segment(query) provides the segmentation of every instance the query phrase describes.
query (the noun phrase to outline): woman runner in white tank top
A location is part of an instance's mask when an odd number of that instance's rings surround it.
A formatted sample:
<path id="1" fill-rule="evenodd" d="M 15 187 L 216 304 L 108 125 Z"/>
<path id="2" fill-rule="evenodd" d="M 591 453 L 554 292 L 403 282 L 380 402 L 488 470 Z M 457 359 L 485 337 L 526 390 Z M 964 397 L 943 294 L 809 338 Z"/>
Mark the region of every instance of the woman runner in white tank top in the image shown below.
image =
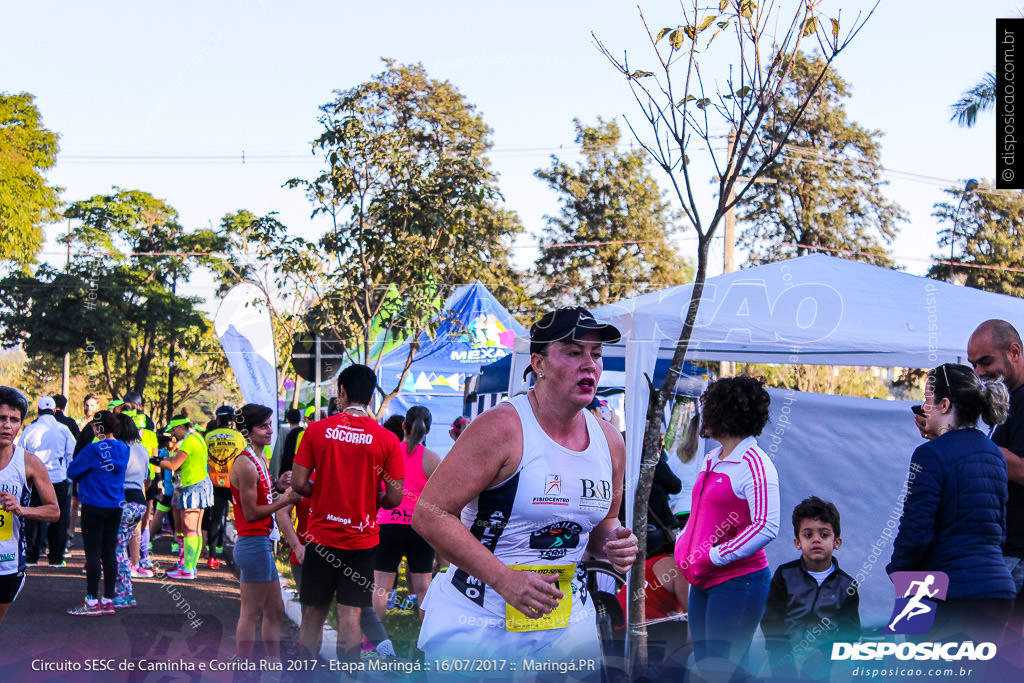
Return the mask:
<path id="1" fill-rule="evenodd" d="M 636 556 L 636 539 L 617 519 L 621 496 L 625 456 L 623 440 L 614 427 L 583 410 L 595 396 L 602 368 L 601 343 L 619 340 L 618 329 L 599 322 L 583 307 L 550 312 L 531 328 L 531 366 L 537 378 L 535 389 L 479 416 L 465 431 L 425 486 L 414 514 L 413 527 L 439 552 L 452 560 L 451 568 L 432 583 L 424 604 L 426 613 L 418 642 L 439 677 L 533 678 L 532 672 L 572 660 L 586 662 L 571 677 L 587 678 L 600 669 L 600 651 L 592 601 L 587 594 L 581 562 L 585 550 L 604 556 L 620 571 L 628 570 Z M 444 664 L 468 658 L 486 663 L 465 670 Z M 526 670 L 519 660 L 531 662 Z"/>
<path id="2" fill-rule="evenodd" d="M 24 581 L 26 563 L 25 554 L 25 538 L 22 533 L 25 518 L 43 522 L 55 522 L 59 520 L 60 512 L 53 487 L 44 465 L 37 457 L 14 444 L 23 422 L 28 406 L 26 398 L 15 388 L 0 385 L 0 622 L 4 618 L 11 604 L 20 591 Z M 29 507 L 31 487 L 37 489 L 42 505 Z"/>

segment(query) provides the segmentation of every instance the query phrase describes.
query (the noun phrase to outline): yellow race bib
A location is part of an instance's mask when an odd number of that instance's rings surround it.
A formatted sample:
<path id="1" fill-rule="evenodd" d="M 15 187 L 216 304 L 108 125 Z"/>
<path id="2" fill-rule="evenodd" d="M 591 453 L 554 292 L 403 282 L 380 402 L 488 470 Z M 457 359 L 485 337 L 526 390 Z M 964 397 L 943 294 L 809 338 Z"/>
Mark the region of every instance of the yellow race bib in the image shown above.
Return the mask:
<path id="1" fill-rule="evenodd" d="M 0 510 L 0 541 L 9 541 L 13 539 L 14 514 L 5 510 Z"/>
<path id="2" fill-rule="evenodd" d="M 549 614 L 539 618 L 530 618 L 506 602 L 506 630 L 516 632 L 546 630 L 564 628 L 568 625 L 572 603 L 572 587 L 571 583 L 576 571 L 576 564 L 565 565 L 514 565 L 509 568 L 519 571 L 530 571 L 545 575 L 558 575 L 557 587 L 563 595 L 555 609 Z"/>

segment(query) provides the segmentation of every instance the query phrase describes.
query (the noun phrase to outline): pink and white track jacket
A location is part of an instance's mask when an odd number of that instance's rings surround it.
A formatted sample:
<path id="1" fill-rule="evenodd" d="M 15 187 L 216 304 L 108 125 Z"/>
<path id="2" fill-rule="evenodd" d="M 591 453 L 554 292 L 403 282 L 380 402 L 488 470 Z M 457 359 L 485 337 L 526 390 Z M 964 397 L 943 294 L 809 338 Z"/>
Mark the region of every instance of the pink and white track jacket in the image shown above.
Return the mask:
<path id="1" fill-rule="evenodd" d="M 768 567 L 764 546 L 777 536 L 780 523 L 780 503 L 778 475 L 772 461 L 758 446 L 755 437 L 747 437 L 725 458 L 720 460 L 721 446 L 709 453 L 693 488 L 691 512 L 683 534 L 676 543 L 674 555 L 677 563 L 690 583 L 700 589 L 707 589 L 733 578 Z"/>

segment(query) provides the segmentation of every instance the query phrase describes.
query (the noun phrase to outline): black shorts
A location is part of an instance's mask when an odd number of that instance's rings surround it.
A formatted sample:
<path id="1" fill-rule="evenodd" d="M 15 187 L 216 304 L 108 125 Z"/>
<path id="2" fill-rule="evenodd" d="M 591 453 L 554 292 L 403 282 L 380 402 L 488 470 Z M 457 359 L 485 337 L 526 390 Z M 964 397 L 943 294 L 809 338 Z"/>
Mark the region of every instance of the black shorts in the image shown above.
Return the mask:
<path id="1" fill-rule="evenodd" d="M 24 584 L 25 575 L 24 571 L 0 576 L 0 604 L 8 604 L 14 601 Z"/>
<path id="2" fill-rule="evenodd" d="M 379 528 L 379 544 L 376 550 L 375 571 L 397 573 L 403 555 L 408 563 L 407 571 L 414 573 L 431 573 L 433 568 L 434 552 L 431 546 L 408 524 L 382 524 Z"/>
<path id="3" fill-rule="evenodd" d="M 373 577 L 373 560 L 376 548 L 349 550 L 320 545 L 310 542 L 306 546 L 302 570 L 302 582 L 300 590 L 300 604 L 310 606 L 323 606 L 329 604 L 332 597 L 336 598 L 339 605 L 358 607 L 368 607 L 372 605 Z"/>

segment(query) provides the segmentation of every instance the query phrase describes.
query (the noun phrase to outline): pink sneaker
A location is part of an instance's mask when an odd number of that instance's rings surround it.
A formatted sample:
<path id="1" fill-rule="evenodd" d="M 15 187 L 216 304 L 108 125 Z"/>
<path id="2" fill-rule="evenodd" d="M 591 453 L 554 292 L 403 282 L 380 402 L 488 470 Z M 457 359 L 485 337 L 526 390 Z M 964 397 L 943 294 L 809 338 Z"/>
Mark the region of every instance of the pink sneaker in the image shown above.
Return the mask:
<path id="1" fill-rule="evenodd" d="M 196 572 L 185 570 L 184 568 L 180 568 L 166 573 L 167 578 L 182 580 L 196 580 Z"/>
<path id="2" fill-rule="evenodd" d="M 107 613 L 98 601 L 92 604 L 89 603 L 88 600 L 84 600 L 81 604 L 73 608 L 67 609 L 67 614 L 77 616 L 101 616 L 107 614 Z M 110 613 L 113 613 L 112 608 Z"/>
<path id="3" fill-rule="evenodd" d="M 150 578 L 154 576 L 154 572 L 147 568 L 141 567 L 136 568 L 132 568 L 130 573 L 133 578 Z"/>

